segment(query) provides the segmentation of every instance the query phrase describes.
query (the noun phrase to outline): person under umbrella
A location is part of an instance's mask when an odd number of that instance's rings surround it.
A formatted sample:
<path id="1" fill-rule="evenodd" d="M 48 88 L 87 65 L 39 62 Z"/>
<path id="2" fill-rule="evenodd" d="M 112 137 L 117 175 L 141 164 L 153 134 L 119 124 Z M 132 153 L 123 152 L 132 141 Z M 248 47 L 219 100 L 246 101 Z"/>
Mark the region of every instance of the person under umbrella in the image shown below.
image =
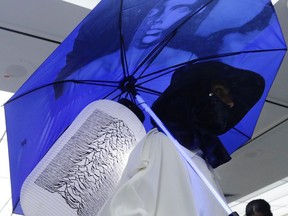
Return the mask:
<path id="1" fill-rule="evenodd" d="M 151 107 L 183 147 L 184 150 L 202 172 L 205 177 L 215 189 L 220 196 L 224 197 L 212 169 L 230 160 L 230 156 L 226 151 L 217 135 L 225 133 L 237 124 L 262 96 L 265 84 L 264 79 L 255 72 L 239 69 L 217 61 L 210 61 L 187 65 L 175 71 L 172 77 L 171 84 Z M 129 160 L 118 186 L 108 201 L 96 216 L 133 215 L 179 215 L 183 216 L 196 215 L 227 215 L 225 211 L 187 161 L 179 153 L 171 140 L 156 128 L 153 128 L 140 142 L 131 153 Z M 230 215 L 237 215 L 236 212 Z M 153 123 L 157 128 L 157 123 Z"/>
<path id="2" fill-rule="evenodd" d="M 179 142 L 183 146 L 190 150 L 201 150 L 201 153 L 213 168 L 215 168 L 231 159 L 226 150 L 217 136 L 223 134 L 234 127 L 256 103 L 261 98 L 265 85 L 265 81 L 260 75 L 251 71 L 239 69 L 218 61 L 209 61 L 195 64 L 191 63 L 179 69 L 173 74 L 170 85 L 160 97 L 155 102 L 152 107 L 155 113 L 161 120 Z"/>

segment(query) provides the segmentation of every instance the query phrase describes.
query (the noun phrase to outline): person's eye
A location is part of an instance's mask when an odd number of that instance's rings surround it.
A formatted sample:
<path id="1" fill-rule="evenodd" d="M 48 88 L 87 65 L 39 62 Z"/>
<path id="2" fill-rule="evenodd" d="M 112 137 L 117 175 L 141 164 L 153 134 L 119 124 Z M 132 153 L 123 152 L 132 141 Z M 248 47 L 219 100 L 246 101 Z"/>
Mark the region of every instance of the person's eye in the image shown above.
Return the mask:
<path id="1" fill-rule="evenodd" d="M 149 11 L 148 16 L 152 16 L 156 15 L 159 11 L 160 10 L 155 8 L 153 9 L 152 9 Z"/>

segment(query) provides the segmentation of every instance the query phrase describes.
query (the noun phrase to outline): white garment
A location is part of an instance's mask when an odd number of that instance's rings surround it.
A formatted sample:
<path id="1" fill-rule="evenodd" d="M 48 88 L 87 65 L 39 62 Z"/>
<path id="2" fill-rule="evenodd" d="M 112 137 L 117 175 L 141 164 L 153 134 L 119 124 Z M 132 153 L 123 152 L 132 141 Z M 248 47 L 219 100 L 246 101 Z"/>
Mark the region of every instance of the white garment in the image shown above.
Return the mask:
<path id="1" fill-rule="evenodd" d="M 122 176 L 120 183 L 112 196 L 98 214 L 98 216 L 178 216 L 223 216 L 227 214 L 222 207 L 207 188 L 199 177 L 194 171 L 180 155 L 171 141 L 162 133 L 154 129 L 148 133 L 138 145 L 134 149 L 131 154 L 127 165 Z M 205 161 L 194 153 L 192 159 L 215 188 L 220 190 L 214 178 L 214 174 L 208 167 Z"/>

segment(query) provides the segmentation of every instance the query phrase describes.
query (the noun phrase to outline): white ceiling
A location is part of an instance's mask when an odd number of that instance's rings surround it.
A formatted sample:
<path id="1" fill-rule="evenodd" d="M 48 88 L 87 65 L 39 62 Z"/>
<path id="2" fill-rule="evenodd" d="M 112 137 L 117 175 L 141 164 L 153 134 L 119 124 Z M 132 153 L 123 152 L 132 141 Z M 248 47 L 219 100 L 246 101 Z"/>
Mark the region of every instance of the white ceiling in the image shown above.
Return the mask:
<path id="1" fill-rule="evenodd" d="M 27 0 L 23 1 L 15 0 L 0 0 L 0 90 L 4 91 L 15 92 L 21 85 L 51 53 L 59 44 L 89 12 L 89 10 L 60 0 Z M 269 184 L 288 176 L 288 168 L 287 164 L 288 158 L 288 92 L 288 56 L 286 55 L 279 73 L 269 94 L 268 100 L 274 103 L 266 103 L 263 110 L 254 135 L 254 140 L 236 152 L 232 156 L 232 161 L 216 169 L 220 177 L 220 184 L 224 193 L 234 195 L 228 197 L 228 201 L 233 201 Z M 275 5 L 287 42 L 288 40 L 288 32 L 287 23 L 288 17 L 287 0 L 280 0 Z"/>

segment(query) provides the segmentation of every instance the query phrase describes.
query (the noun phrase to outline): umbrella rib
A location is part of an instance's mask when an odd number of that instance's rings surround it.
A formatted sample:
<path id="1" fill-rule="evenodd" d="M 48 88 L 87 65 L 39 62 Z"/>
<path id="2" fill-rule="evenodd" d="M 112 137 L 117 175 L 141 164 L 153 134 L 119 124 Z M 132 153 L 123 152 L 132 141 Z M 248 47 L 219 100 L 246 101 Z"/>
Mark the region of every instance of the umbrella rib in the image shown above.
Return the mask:
<path id="1" fill-rule="evenodd" d="M 284 104 L 279 103 L 271 100 L 266 99 L 265 102 L 275 105 L 285 108 L 288 108 L 288 106 Z"/>
<path id="2" fill-rule="evenodd" d="M 121 92 L 120 94 L 112 98 L 111 100 L 116 100 L 114 99 L 118 98 L 117 101 L 119 101 L 119 100 L 123 94 L 125 92 Z M 131 92 L 126 92 L 125 96 L 123 97 L 126 98 L 129 96 L 132 101 L 133 98 L 130 93 Z M 104 97 L 105 99 L 115 92 L 115 91 L 119 90 L 117 88 L 116 90 L 112 92 Z"/>
<path id="3" fill-rule="evenodd" d="M 185 65 L 189 63 L 195 63 L 199 61 L 202 61 L 214 59 L 218 58 L 231 56 L 240 54 L 249 53 L 269 52 L 278 51 L 287 51 L 287 48 L 276 48 L 274 49 L 256 50 L 244 51 L 238 52 L 234 52 L 223 54 L 218 54 L 205 57 L 195 59 L 188 61 L 184 63 L 179 64 L 162 69 L 161 70 L 152 72 L 143 76 L 138 77 L 138 80 L 141 79 L 160 73 L 167 70 L 168 69 L 176 69 Z M 170 71 L 166 73 L 170 73 L 172 71 Z M 142 82 L 141 84 L 143 84 Z"/>
<path id="4" fill-rule="evenodd" d="M 144 59 L 137 67 L 132 74 L 134 76 L 147 61 L 148 63 L 145 68 L 140 74 L 139 76 L 141 76 L 147 69 L 152 63 L 157 56 L 163 49 L 167 44 L 173 37 L 176 33 L 177 32 L 173 31 L 169 34 L 155 47 Z"/>
<path id="5" fill-rule="evenodd" d="M 135 105 L 136 103 L 136 101 L 132 93 L 128 92 L 127 91 L 124 97 L 124 98 L 128 98 L 128 95 L 130 99 Z M 121 92 L 120 94 L 112 98 L 111 100 L 116 100 L 116 98 L 118 102 L 119 100 L 122 96 L 124 92 Z M 107 95 L 104 97 L 105 99 L 115 92 L 115 91 L 113 92 L 112 93 Z M 117 91 L 118 89 L 115 90 Z"/>
<path id="6" fill-rule="evenodd" d="M 257 50 L 252 50 L 244 51 L 234 52 L 222 54 L 218 54 L 205 57 L 194 59 L 196 60 L 192 60 L 190 61 L 191 63 L 194 62 L 192 63 L 199 61 L 209 60 L 212 59 L 225 57 L 237 55 L 241 54 L 250 53 L 260 53 L 265 52 L 282 51 L 287 51 L 287 48 L 277 48 L 273 49 L 269 49 Z"/>
<path id="7" fill-rule="evenodd" d="M 138 84 L 141 85 L 142 85 L 146 83 L 161 77 L 173 72 L 175 71 L 173 70 L 167 72 L 154 77 L 144 81 Z"/>
<path id="8" fill-rule="evenodd" d="M 72 82 L 76 83 L 85 84 L 97 85 L 102 86 L 118 87 L 119 86 L 119 82 L 115 81 L 116 82 L 112 81 L 108 81 L 94 80 L 67 80 L 68 82 Z"/>
<path id="9" fill-rule="evenodd" d="M 167 68 L 152 72 L 148 74 L 141 76 L 137 78 L 139 80 L 147 77 L 152 76 L 156 74 L 158 74 L 164 72 L 163 75 L 165 75 L 172 72 L 180 67 L 184 66 L 185 65 L 191 61 L 189 61 L 184 63 L 183 63 L 168 67 Z M 158 75 L 157 77 L 159 77 Z"/>
<path id="10" fill-rule="evenodd" d="M 83 84 L 99 86 L 114 87 L 118 87 L 119 85 L 119 84 L 116 80 L 115 82 L 111 81 L 106 81 L 102 80 L 104 81 L 98 80 L 63 80 L 65 81 L 61 81 L 52 83 L 53 85 L 56 84 L 67 83 L 71 82 L 69 83 Z M 47 85 L 47 86 L 51 85 L 51 83 Z"/>
<path id="11" fill-rule="evenodd" d="M 36 91 L 43 88 L 51 86 L 57 84 L 66 83 L 70 82 L 73 83 L 86 84 L 95 85 L 111 87 L 118 87 L 118 82 L 110 81 L 105 81 L 97 80 L 99 81 L 87 80 L 81 80 L 83 81 L 77 80 L 66 80 L 62 81 L 56 82 L 46 84 L 33 89 L 19 95 L 9 100 L 5 103 L 5 105 L 10 103 L 26 95 Z M 97 83 L 98 82 L 100 83 Z M 113 85 L 114 84 L 116 85 Z"/>
<path id="12" fill-rule="evenodd" d="M 120 38 L 121 47 L 120 45 L 121 49 L 120 47 L 121 51 L 121 60 L 122 64 L 121 64 L 122 66 L 124 77 L 130 76 L 129 75 L 127 61 L 125 48 L 123 48 L 124 46 L 124 39 L 122 33 L 120 37 L 121 39 Z"/>
<path id="13" fill-rule="evenodd" d="M 141 86 L 137 86 L 137 91 L 144 92 L 152 94 L 159 96 L 162 94 L 161 92 L 151 89 Z"/>
<path id="14" fill-rule="evenodd" d="M 266 130 L 257 136 L 249 140 L 246 144 L 246 145 L 256 140 L 266 134 L 278 127 L 288 121 L 288 118 L 285 118 L 285 119 L 272 127 Z"/>
<path id="15" fill-rule="evenodd" d="M 234 127 L 233 129 L 244 136 L 249 139 L 250 139 L 252 138 L 241 131 Z"/>
<path id="16" fill-rule="evenodd" d="M 129 92 L 129 96 L 131 101 L 135 104 L 136 104 L 136 102 L 135 98 L 132 93 Z"/>
<path id="17" fill-rule="evenodd" d="M 125 93 L 121 91 L 121 93 L 120 93 L 111 99 L 112 100 L 116 100 L 116 98 L 118 98 L 117 101 L 119 101 L 119 100 L 122 96 L 122 95 Z M 118 90 L 120 89 L 118 88 L 116 89 L 112 92 L 111 92 L 107 95 L 103 98 L 105 99 L 111 95 Z M 128 93 L 127 91 L 126 94 L 124 97 L 125 99 L 127 97 Z"/>
<path id="18" fill-rule="evenodd" d="M 119 90 L 119 88 L 115 88 L 114 90 L 109 93 L 105 96 L 104 95 L 103 99 L 106 99 L 111 95 L 118 90 Z M 121 97 L 122 93 L 122 91 L 119 95 L 115 96 L 112 100 L 114 100 L 118 97 Z"/>
<path id="19" fill-rule="evenodd" d="M 122 30 L 122 16 L 123 4 L 123 0 L 121 0 L 120 5 L 119 21 L 119 25 L 120 41 L 121 58 L 122 67 L 124 76 L 125 79 L 128 75 L 129 77 L 129 74 L 127 60 L 126 52 L 125 47 L 124 38 Z"/>
<path id="20" fill-rule="evenodd" d="M 247 53 L 257 53 L 261 52 L 280 51 L 284 51 L 288 50 L 285 48 L 280 48 L 278 49 L 274 49 L 258 50 L 254 50 L 237 52 L 233 52 L 225 54 L 221 54 L 213 55 L 201 58 L 193 59 L 195 60 L 188 61 L 184 63 L 178 64 L 164 69 L 150 73 L 140 77 L 138 77 L 138 81 L 139 80 L 150 76 L 161 73 L 167 70 L 168 69 L 172 69 L 165 73 L 156 77 L 154 77 L 144 82 L 138 84 L 142 84 L 150 81 L 156 78 L 158 78 L 162 76 L 172 72 L 172 71 L 189 63 L 195 63 L 199 61 L 203 61 L 207 60 L 214 59 L 222 57 L 226 57 L 236 55 Z"/>
<path id="21" fill-rule="evenodd" d="M 120 93 L 119 95 L 118 95 L 111 99 L 112 100 L 114 101 L 117 97 L 119 101 L 119 98 L 120 100 L 121 95 Z M 103 99 L 107 99 L 107 98 L 109 95 L 108 96 L 103 98 Z"/>
<path id="22" fill-rule="evenodd" d="M 129 92 L 126 92 L 125 96 L 123 97 L 127 98 L 129 96 Z"/>

